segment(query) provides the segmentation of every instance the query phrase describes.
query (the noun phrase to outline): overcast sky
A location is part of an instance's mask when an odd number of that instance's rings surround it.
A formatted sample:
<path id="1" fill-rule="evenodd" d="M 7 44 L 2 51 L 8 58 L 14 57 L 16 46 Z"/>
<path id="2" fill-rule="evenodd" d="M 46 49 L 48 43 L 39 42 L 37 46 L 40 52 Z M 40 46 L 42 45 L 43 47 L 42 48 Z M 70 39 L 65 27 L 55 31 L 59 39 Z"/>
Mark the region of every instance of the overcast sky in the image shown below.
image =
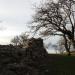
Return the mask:
<path id="1" fill-rule="evenodd" d="M 0 44 L 8 44 L 10 42 L 11 38 L 12 38 L 16 35 L 18 35 L 22 33 L 23 32 L 28 31 L 28 28 L 26 27 L 27 23 L 31 20 L 31 16 L 34 14 L 33 5 L 34 5 L 40 2 L 40 0 L 0 0 Z"/>
<path id="2" fill-rule="evenodd" d="M 23 32 L 28 31 L 30 30 L 26 27 L 27 23 L 31 21 L 32 17 L 33 14 L 34 16 L 34 13 L 33 6 L 39 4 L 41 0 L 0 0 L 0 44 L 9 44 L 11 39 L 15 36 L 18 35 L 19 35 Z M 52 41 L 54 43 L 55 42 L 55 38 L 50 38 L 52 39 L 48 39 L 50 40 L 45 42 L 48 43 L 46 42 Z M 55 51 L 51 49 L 53 52 Z M 50 49 L 49 51 L 51 52 Z"/>

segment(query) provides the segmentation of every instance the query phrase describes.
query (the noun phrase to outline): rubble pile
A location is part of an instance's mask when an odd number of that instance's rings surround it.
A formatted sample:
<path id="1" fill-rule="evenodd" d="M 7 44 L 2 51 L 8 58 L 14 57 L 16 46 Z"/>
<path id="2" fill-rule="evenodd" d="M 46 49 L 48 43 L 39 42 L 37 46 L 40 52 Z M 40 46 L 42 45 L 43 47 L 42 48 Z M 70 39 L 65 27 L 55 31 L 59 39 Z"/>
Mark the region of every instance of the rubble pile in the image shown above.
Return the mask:
<path id="1" fill-rule="evenodd" d="M 0 45 L 0 75 L 41 75 L 40 72 L 40 66 L 43 65 L 44 62 L 43 59 L 44 61 L 47 56 L 47 53 L 43 45 L 43 40 L 41 38 L 35 39 L 36 38 L 32 38 L 28 40 L 28 43 L 27 48 L 22 48 L 11 45 Z"/>

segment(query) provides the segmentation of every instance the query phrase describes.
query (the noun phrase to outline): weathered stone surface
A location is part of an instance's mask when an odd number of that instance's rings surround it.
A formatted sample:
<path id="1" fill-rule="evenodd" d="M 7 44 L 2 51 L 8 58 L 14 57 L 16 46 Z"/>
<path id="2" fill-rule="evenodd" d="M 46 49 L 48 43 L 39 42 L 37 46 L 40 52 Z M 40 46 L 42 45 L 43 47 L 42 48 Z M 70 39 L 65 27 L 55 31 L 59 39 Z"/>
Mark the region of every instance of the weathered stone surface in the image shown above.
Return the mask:
<path id="1" fill-rule="evenodd" d="M 30 51 L 30 53 L 34 56 L 41 57 L 45 57 L 47 54 L 47 52 L 43 45 L 43 40 L 41 38 L 35 39 L 36 38 L 31 38 L 28 43 L 28 46 L 26 51 Z"/>
<path id="2" fill-rule="evenodd" d="M 17 47 L 10 45 L 0 45 L 0 75 L 40 75 L 40 71 L 39 70 L 40 66 L 44 63 L 43 61 L 47 55 L 47 53 L 43 45 L 43 40 L 41 38 L 35 39 L 36 38 L 32 38 L 30 39 L 29 39 L 27 48 L 23 48 Z"/>

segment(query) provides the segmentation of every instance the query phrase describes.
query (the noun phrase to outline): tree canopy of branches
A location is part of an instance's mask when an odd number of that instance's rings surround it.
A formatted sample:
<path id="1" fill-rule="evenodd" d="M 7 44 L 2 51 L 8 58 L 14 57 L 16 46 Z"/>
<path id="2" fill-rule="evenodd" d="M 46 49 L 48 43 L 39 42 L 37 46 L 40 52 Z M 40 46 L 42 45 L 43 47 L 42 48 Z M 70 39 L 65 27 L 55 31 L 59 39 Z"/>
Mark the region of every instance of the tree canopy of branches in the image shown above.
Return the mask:
<path id="1" fill-rule="evenodd" d="M 19 36 L 15 36 L 11 41 L 12 44 L 16 46 L 21 46 L 25 47 L 27 44 L 28 37 L 29 35 L 25 33 L 24 33 Z"/>
<path id="2" fill-rule="evenodd" d="M 15 45 L 15 46 L 19 45 L 19 42 L 20 40 L 18 36 L 15 36 L 11 41 L 11 43 Z"/>
<path id="3" fill-rule="evenodd" d="M 75 47 L 74 30 L 75 32 L 75 0 L 59 0 L 56 2 L 55 2 L 52 0 L 46 0 L 48 1 L 43 4 L 39 6 L 41 7 L 37 7 L 36 9 L 36 13 L 33 17 L 33 19 L 32 23 L 34 23 L 36 24 L 31 26 L 34 27 L 35 31 L 37 31 L 41 29 L 42 29 L 41 33 L 40 34 L 45 36 L 52 35 L 56 35 L 63 36 L 63 37 L 65 41 L 65 46 L 67 53 L 68 51 L 70 55 L 70 51 L 68 47 L 67 40 L 68 39 L 72 42 L 74 47 Z"/>

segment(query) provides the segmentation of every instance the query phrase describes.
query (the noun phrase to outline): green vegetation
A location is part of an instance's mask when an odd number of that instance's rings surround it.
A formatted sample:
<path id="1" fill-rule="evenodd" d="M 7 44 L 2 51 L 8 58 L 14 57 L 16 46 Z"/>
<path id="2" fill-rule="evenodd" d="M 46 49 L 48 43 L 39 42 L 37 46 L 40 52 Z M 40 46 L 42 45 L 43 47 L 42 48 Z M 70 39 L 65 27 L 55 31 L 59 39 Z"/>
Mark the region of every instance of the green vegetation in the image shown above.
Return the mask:
<path id="1" fill-rule="evenodd" d="M 41 73 L 43 73 L 40 75 L 75 75 L 75 56 L 71 56 L 59 55 L 51 54 L 53 55 L 49 55 L 47 62 L 48 60 L 47 64 L 45 61 L 45 66 L 43 66 L 39 69 L 41 69 Z"/>
<path id="2" fill-rule="evenodd" d="M 41 38 L 35 39 L 36 38 L 31 38 L 30 40 L 29 38 L 28 46 L 27 48 L 23 48 L 18 46 L 8 45 L 0 45 L 0 75 L 75 75 L 75 68 L 74 70 L 75 66 L 75 52 L 71 52 L 71 56 L 68 56 L 66 53 L 62 55 L 60 54 L 49 54 L 47 53 L 45 48 L 43 46 L 43 40 Z"/>
<path id="3" fill-rule="evenodd" d="M 11 75 L 9 74 L 16 75 L 27 75 L 27 73 L 30 75 L 75 75 L 75 56 L 70 56 L 55 54 L 50 54 L 46 57 L 42 58 L 37 59 L 39 58 L 30 58 L 31 56 L 28 56 L 26 58 L 25 54 L 25 51 L 18 49 L 20 48 L 14 48 L 18 50 L 16 52 L 14 49 L 10 50 L 6 50 L 8 51 L 4 50 L 0 51 L 0 68 L 1 72 L 0 70 L 0 75 Z M 29 58 L 27 58 L 28 57 L 29 57 Z"/>

